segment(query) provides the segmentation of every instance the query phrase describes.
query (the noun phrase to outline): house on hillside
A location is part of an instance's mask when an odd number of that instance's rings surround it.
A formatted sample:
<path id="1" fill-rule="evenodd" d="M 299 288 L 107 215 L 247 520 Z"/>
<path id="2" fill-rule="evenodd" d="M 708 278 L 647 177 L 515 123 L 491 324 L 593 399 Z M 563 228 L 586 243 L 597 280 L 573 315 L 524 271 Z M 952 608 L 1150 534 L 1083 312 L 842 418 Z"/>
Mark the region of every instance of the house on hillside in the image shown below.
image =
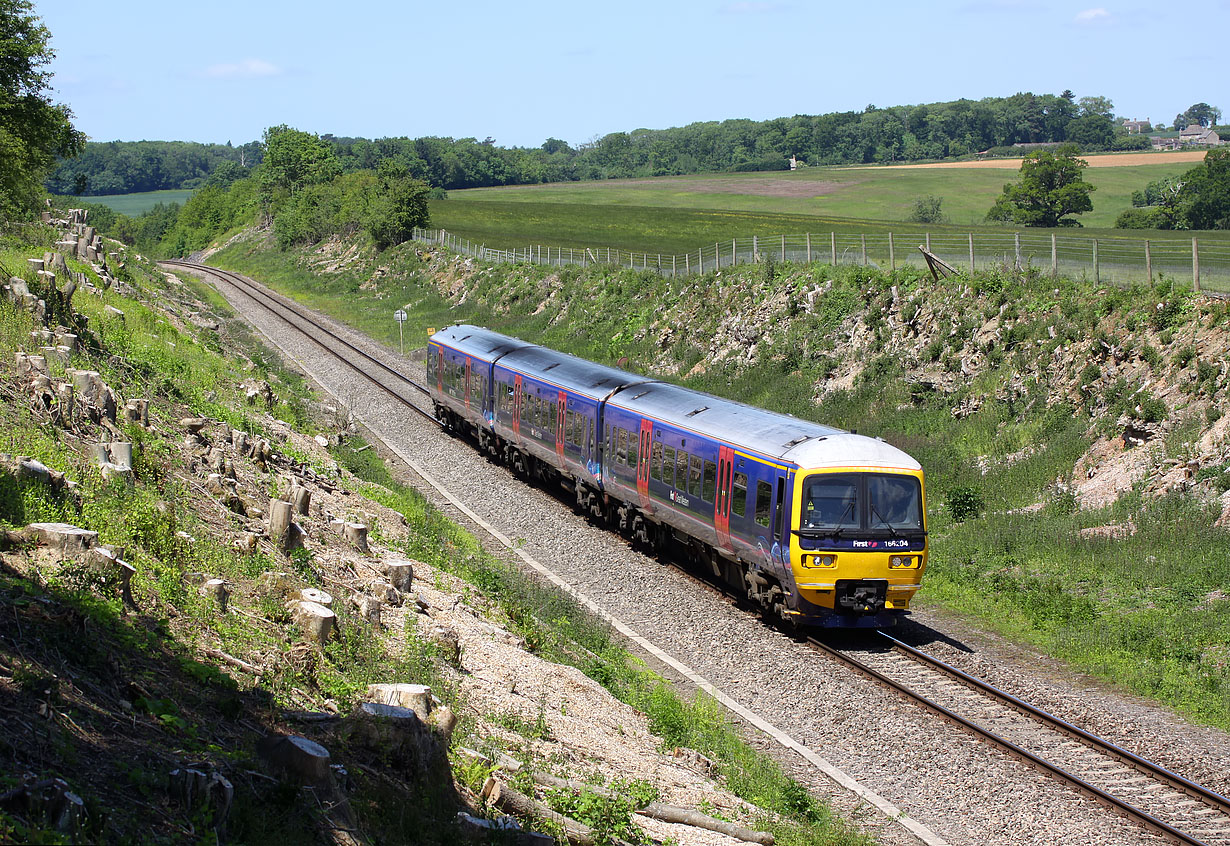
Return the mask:
<path id="1" fill-rule="evenodd" d="M 1222 142 L 1218 134 L 1211 129 L 1196 124 L 1192 124 L 1180 132 L 1179 138 L 1181 143 L 1186 146 L 1220 146 Z"/>
<path id="2" fill-rule="evenodd" d="M 1180 141 L 1178 137 L 1171 136 L 1167 137 L 1161 136 L 1150 136 L 1151 145 L 1154 150 L 1165 151 L 1177 150 L 1180 146 Z"/>
<path id="3" fill-rule="evenodd" d="M 1136 134 L 1140 134 L 1147 131 L 1151 128 L 1151 124 L 1148 118 L 1143 121 L 1139 121 L 1135 119 L 1129 120 L 1125 118 L 1122 122 L 1122 126 L 1129 135 Z"/>

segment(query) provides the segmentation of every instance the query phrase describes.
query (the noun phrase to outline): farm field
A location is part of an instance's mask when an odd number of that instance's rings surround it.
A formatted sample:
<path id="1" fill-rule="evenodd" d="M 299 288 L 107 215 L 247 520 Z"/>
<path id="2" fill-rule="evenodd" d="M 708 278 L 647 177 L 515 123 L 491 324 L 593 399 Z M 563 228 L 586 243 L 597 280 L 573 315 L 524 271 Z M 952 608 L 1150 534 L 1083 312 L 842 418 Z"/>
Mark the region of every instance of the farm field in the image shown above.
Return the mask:
<path id="1" fill-rule="evenodd" d="M 160 203 L 168 204 L 173 203 L 183 204 L 194 192 L 188 189 L 177 189 L 129 194 L 92 196 L 77 198 L 81 202 L 103 204 L 120 213 L 130 216 L 136 216 L 148 211 Z"/>
<path id="2" fill-rule="evenodd" d="M 883 166 L 811 168 L 795 172 L 730 173 L 475 189 L 450 192 L 450 201 L 557 203 L 698 209 L 905 222 L 916 198 L 932 194 L 943 199 L 943 211 L 952 225 L 966 228 L 981 224 L 988 209 L 1019 167 L 988 167 L 984 162 L 969 162 L 967 167 Z M 1093 211 L 1079 217 L 1086 228 L 1111 228 L 1118 214 L 1130 206 L 1131 192 L 1142 189 L 1150 181 L 1187 172 L 1196 162 L 1162 159 L 1159 163 L 1131 164 L 1142 157 L 1122 158 L 1123 166 L 1090 166 L 1085 172 L 1085 179 L 1096 187 Z"/>

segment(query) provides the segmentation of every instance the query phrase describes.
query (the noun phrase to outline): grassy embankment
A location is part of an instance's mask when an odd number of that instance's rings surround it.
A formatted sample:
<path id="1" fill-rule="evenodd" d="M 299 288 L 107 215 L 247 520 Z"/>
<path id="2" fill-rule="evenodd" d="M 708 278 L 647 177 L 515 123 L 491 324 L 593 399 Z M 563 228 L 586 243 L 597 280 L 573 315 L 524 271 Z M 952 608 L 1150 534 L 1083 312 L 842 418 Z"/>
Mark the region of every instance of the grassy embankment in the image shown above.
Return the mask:
<path id="1" fill-rule="evenodd" d="M 1224 350 L 1191 347 L 1198 327 L 1226 327 L 1227 309 L 1172 290 L 1170 281 L 1110 293 L 1081 281 L 988 273 L 935 286 L 913 269 L 890 275 L 855 267 L 760 265 L 677 281 L 622 269 L 477 266 L 471 274 L 444 255 L 419 260 L 409 244 L 379 258 L 388 273 L 373 279 L 374 263 L 316 276 L 290 255 L 239 245 L 213 258 L 221 265 L 245 271 L 397 346 L 391 309 L 403 303 L 409 310 L 408 337 L 451 321 L 472 321 L 608 363 L 627 355 L 641 370 L 691 374 L 687 385 L 885 438 L 918 456 L 928 474 L 934 556 L 920 601 L 954 610 L 1122 687 L 1158 699 L 1200 721 L 1230 729 L 1230 603 L 1225 598 L 1227 533 L 1211 527 L 1218 508 L 1208 500 L 1230 481 L 1222 466 L 1202 468 L 1196 492 L 1151 499 L 1138 487 L 1111 506 L 1081 511 L 1059 481 L 1072 482 L 1073 465 L 1098 436 L 1114 434 L 1116 417 L 1133 412 L 1138 385 L 1087 366 L 1105 359 L 1104 340 L 1141 365 L 1151 385 L 1162 379 L 1184 386 L 1168 413 L 1172 426 L 1157 459 L 1191 456 L 1197 438 L 1225 400 Z M 970 487 L 988 506 L 982 516 L 957 523 L 944 506 L 950 491 Z M 735 324 L 749 327 L 757 350 L 715 359 L 713 340 L 728 342 Z M 848 386 L 815 402 L 817 379 L 856 371 Z M 1081 536 L 1080 529 L 1131 522 L 1137 533 L 1125 538 Z M 445 281 L 464 277 L 464 304 L 441 296 Z M 1003 318 L 999 340 L 978 340 L 979 328 L 996 316 Z M 956 420 L 951 409 L 971 402 L 976 410 Z M 982 361 L 972 376 L 961 375 L 965 361 Z M 927 380 L 948 381 L 943 390 L 927 390 Z M 819 291 L 812 306 L 803 305 L 808 291 Z M 1042 511 L 1018 511 L 1041 502 Z"/>
<path id="2" fill-rule="evenodd" d="M 314 811 L 303 806 L 297 792 L 261 779 L 250 730 L 278 728 L 283 708 L 321 707 L 330 699 L 345 713 L 371 681 L 426 682 L 461 714 L 466 710 L 434 647 L 411 628 L 404 632 L 404 648 L 390 652 L 384 640 L 339 605 L 342 636 L 316 657 L 300 655 L 280 602 L 262 598 L 257 585 L 263 573 L 287 569 L 314 586 L 329 589 L 309 556 L 275 557 L 237 552 L 229 536 L 235 527 L 195 501 L 176 422 L 183 415 L 211 417 L 260 437 L 273 437 L 267 418 L 244 404 L 241 382 L 264 378 L 276 387 L 274 415 L 299 429 L 319 425 L 307 385 L 252 338 L 211 289 L 193 284 L 191 289 L 226 323 L 223 344 L 212 331 L 183 328 L 142 300 L 182 303 L 185 295 L 131 256 L 123 276 L 143 294 L 78 292 L 72 306 L 89 320 L 78 328 L 84 349 L 68 365 L 94 369 L 124 397 L 150 397 L 154 428 L 124 427 L 136 454 L 132 484 L 106 482 L 81 439 L 99 436 L 50 422 L 25 402 L 6 402 L 0 410 L 0 452 L 32 456 L 80 483 L 75 494 L 58 495 L 0 472 L 0 528 L 19 527 L 34 521 L 61 521 L 99 530 L 102 541 L 122 546 L 136 570 L 132 585 L 140 613 L 125 610 L 111 585 L 99 576 L 39 565 L 36 578 L 0 563 L 0 609 L 17 624 L 0 632 L 0 705 L 7 714 L 32 714 L 41 701 L 49 718 L 38 721 L 37 738 L 0 737 L 0 752 L 17 763 L 0 781 L 3 790 L 28 768 L 67 778 L 92 813 L 87 839 L 111 842 L 178 842 L 204 818 L 165 805 L 161 797 L 166 773 L 178 760 L 212 761 L 237 780 L 227 837 L 237 842 L 298 843 L 314 838 Z M 359 491 L 402 513 L 410 529 L 401 552 L 470 581 L 500 608 L 499 618 L 545 657 L 578 665 L 647 715 L 666 746 L 688 745 L 716 759 L 732 790 L 784 818 L 766 822 L 785 844 L 853 844 L 865 842 L 743 742 L 708 702 L 685 702 L 611 639 L 606 628 L 569 602 L 484 553 L 474 538 L 441 515 L 416 492 L 396 483 L 382 463 L 352 441 L 335 449 L 335 457 L 363 480 Z M 385 778 L 369 763 L 351 768 L 350 802 L 367 834 L 386 842 L 438 843 L 455 808 L 441 807 L 433 790 L 398 790 L 400 773 Z M 0 301 L 0 359 L 12 363 L 17 349 L 28 348 L 33 324 L 28 314 Z M 4 237 L 0 242 L 0 268 L 25 274 L 26 257 L 40 256 L 52 241 Z M 234 606 L 257 605 L 222 616 L 192 586 L 203 572 L 231 582 Z M 259 676 L 238 681 L 201 656 L 205 645 L 264 664 Z M 0 813 L 0 841 L 56 838 L 16 816 Z M 473 719 L 462 719 L 453 742 L 491 748 L 487 740 L 473 735 Z M 529 758 L 536 726 L 517 725 L 525 744 L 507 751 Z M 476 787 L 488 772 L 460 766 L 456 777 Z M 283 442 L 277 450 L 310 465 L 315 460 Z M 52 377 L 64 378 L 66 366 L 52 361 Z M 26 740 L 37 745 L 37 761 L 27 759 Z M 5 395 L 17 397 L 8 368 Z"/>

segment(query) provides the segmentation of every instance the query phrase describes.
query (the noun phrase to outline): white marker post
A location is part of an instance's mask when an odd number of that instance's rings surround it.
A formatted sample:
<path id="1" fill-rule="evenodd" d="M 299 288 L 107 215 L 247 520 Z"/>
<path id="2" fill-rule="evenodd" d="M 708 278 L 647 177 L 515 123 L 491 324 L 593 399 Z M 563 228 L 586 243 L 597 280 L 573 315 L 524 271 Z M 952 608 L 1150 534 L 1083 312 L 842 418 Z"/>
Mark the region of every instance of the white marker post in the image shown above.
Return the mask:
<path id="1" fill-rule="evenodd" d="M 407 312 L 403 309 L 399 309 L 395 311 L 394 317 L 399 325 L 400 350 L 402 355 L 404 356 L 404 323 L 407 319 Z"/>

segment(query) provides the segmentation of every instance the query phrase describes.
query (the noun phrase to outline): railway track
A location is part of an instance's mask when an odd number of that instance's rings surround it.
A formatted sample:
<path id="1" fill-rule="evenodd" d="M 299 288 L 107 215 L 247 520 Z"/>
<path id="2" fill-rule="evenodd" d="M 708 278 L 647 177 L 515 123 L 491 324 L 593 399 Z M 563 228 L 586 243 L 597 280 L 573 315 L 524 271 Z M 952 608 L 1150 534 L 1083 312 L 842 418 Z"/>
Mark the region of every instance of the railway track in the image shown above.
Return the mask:
<path id="1" fill-rule="evenodd" d="M 809 637 L 810 645 L 868 678 L 886 686 L 955 725 L 1119 813 L 1170 842 L 1203 846 L 1230 845 L 1230 800 L 1051 715 L 883 633 L 875 633 L 882 639 L 879 649 L 858 650 L 839 649 Z M 440 426 L 444 424 L 413 401 L 429 394 L 426 388 L 323 325 L 295 302 L 253 284 L 240 275 L 191 262 L 165 261 L 166 266 L 212 276 L 235 289 L 334 357 L 368 383 L 396 400 L 400 405 Z M 692 573 L 687 576 L 712 590 L 727 594 Z"/>
<path id="2" fill-rule="evenodd" d="M 812 646 L 864 676 L 890 688 L 955 725 L 1034 768 L 1062 782 L 1175 844 L 1230 844 L 1230 800 L 1057 717 L 882 632 L 877 632 L 882 649 L 853 652 L 808 637 Z"/>

